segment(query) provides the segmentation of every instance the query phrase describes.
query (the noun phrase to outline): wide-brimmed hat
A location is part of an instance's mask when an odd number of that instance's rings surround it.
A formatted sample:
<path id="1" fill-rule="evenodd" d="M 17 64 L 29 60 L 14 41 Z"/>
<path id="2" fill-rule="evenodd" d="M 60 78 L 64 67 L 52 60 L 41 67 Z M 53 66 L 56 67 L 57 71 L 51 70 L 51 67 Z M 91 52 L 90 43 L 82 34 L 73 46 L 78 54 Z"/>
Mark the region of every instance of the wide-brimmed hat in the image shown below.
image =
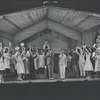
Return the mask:
<path id="1" fill-rule="evenodd" d="M 23 42 L 19 45 L 22 47 L 25 45 Z"/>
<path id="2" fill-rule="evenodd" d="M 21 48 L 17 46 L 16 45 L 15 50 L 19 50 Z"/>

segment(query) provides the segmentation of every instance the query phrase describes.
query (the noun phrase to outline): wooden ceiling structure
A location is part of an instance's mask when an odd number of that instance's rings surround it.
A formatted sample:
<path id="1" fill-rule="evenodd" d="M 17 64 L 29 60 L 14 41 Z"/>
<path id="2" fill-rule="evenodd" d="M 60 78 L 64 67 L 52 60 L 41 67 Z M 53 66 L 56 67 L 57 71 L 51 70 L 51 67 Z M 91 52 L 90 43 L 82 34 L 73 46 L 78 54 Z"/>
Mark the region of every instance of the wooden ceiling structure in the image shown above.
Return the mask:
<path id="1" fill-rule="evenodd" d="M 0 16 L 0 32 L 6 33 L 13 36 L 15 40 L 19 41 L 19 42 L 41 31 L 47 28 L 53 30 L 62 34 L 69 37 L 74 39 L 77 40 L 81 37 L 81 34 L 83 34 L 87 31 L 91 29 L 100 25 L 100 14 L 98 14 L 90 12 L 82 11 L 78 11 L 71 9 L 64 8 L 52 6 L 43 6 L 45 7 L 40 7 L 27 10 L 25 10 L 13 13 L 7 14 Z"/>

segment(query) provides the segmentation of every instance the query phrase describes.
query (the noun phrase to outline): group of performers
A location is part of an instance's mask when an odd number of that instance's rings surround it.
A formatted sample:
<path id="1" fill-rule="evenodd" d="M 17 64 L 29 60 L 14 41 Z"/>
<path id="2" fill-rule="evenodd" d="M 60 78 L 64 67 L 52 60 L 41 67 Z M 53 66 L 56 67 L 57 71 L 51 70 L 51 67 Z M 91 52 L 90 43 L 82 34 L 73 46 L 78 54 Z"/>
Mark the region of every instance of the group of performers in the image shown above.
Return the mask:
<path id="1" fill-rule="evenodd" d="M 20 46 L 18 46 L 13 49 L 11 49 L 11 43 L 9 43 L 9 47 L 3 47 L 1 42 L 0 44 L 0 82 L 4 81 L 4 79 L 7 73 L 7 70 L 9 70 L 11 74 L 12 78 L 10 79 L 12 80 L 16 72 L 16 74 L 17 80 L 21 81 L 27 79 L 35 79 L 35 75 L 38 74 L 42 74 L 44 73 L 44 69 L 46 69 L 47 73 L 47 78 L 49 79 L 53 79 L 54 69 L 55 62 L 54 55 L 47 40 L 46 40 L 41 49 L 39 49 L 36 45 L 30 46 L 27 48 L 26 48 L 24 43 L 21 43 Z M 100 77 L 99 75 L 100 69 L 100 36 L 99 34 L 96 40 L 96 43 L 92 46 L 88 45 L 90 46 L 85 45 L 85 43 L 82 44 L 82 47 L 76 47 L 76 50 L 69 50 L 66 55 L 64 51 L 65 50 L 60 50 L 60 54 L 58 54 L 58 62 L 57 66 L 59 70 L 59 78 L 63 79 L 68 78 L 85 78 L 85 77 L 89 78 L 96 77 Z"/>

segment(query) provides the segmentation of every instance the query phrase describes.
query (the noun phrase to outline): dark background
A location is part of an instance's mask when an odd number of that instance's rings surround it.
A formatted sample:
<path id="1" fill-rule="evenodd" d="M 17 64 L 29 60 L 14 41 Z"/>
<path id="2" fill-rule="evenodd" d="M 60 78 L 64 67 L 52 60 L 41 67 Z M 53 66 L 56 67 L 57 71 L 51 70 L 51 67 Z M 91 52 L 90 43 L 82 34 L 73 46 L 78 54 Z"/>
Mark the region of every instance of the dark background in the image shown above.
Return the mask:
<path id="1" fill-rule="evenodd" d="M 0 15 L 6 14 L 9 13 L 18 11 L 32 8 L 37 7 L 39 7 L 43 5 L 43 1 L 50 1 L 50 2 L 54 0 L 0 0 Z M 55 6 L 57 6 L 73 9 L 87 11 L 93 12 L 100 13 L 100 0 L 55 0 L 53 1 L 58 1 L 58 4 Z"/>

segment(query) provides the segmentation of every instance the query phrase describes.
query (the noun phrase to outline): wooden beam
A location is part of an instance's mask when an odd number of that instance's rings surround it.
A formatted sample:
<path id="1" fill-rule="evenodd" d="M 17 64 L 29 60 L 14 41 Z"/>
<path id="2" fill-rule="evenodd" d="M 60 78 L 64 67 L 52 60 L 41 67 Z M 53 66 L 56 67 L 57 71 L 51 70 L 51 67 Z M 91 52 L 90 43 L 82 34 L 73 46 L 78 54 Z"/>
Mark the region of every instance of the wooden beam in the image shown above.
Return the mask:
<path id="1" fill-rule="evenodd" d="M 37 33 L 32 36 L 28 38 L 23 41 L 20 42 L 24 42 L 26 44 L 35 40 L 38 38 L 42 37 L 42 36 L 47 34 L 51 32 L 51 30 L 50 29 L 46 29 L 44 30 L 39 33 Z M 56 34 L 60 36 L 55 38 L 62 40 L 63 41 L 69 40 L 68 39 L 70 40 L 71 39 L 66 36 L 60 33 L 56 33 Z M 55 32 L 51 34 L 55 35 L 53 34 L 55 34 Z M 46 30 L 46 34 L 45 32 Z"/>
<path id="2" fill-rule="evenodd" d="M 75 27 L 79 26 L 80 24 L 84 22 L 84 21 L 90 17 L 92 16 L 88 15 L 87 17 L 74 26 Z"/>
<path id="3" fill-rule="evenodd" d="M 33 25 L 21 31 L 14 35 L 14 40 L 20 42 L 32 36 L 37 33 L 38 33 L 47 28 L 62 34 L 68 37 L 76 40 L 80 40 L 81 38 L 81 33 L 71 28 L 65 26 L 53 21 L 49 20 L 44 20 L 40 22 L 35 24 L 36 25 Z"/>
<path id="4" fill-rule="evenodd" d="M 0 37 L 3 38 L 10 40 L 12 40 L 12 35 L 7 33 L 4 33 L 4 32 L 0 30 Z"/>
<path id="5" fill-rule="evenodd" d="M 40 21 L 40 22 L 33 25 L 25 29 L 20 32 L 18 32 L 18 33 L 14 35 L 14 40 L 19 42 L 24 40 L 33 35 L 40 32 L 45 29 L 46 29 L 46 21 L 44 20 L 42 21 Z"/>
<path id="6" fill-rule="evenodd" d="M 21 30 L 21 28 L 19 27 L 8 19 L 4 16 L 3 19 L 7 20 L 9 22 L 13 25 L 18 29 Z"/>
<path id="7" fill-rule="evenodd" d="M 62 34 L 68 37 L 76 40 L 80 40 L 81 38 L 81 33 L 73 29 L 60 24 L 50 20 L 48 20 L 48 22 L 47 27 L 52 30 Z"/>
<path id="8" fill-rule="evenodd" d="M 26 44 L 37 39 L 37 38 L 41 38 L 40 37 L 47 34 L 51 32 L 51 30 L 47 29 L 46 29 L 42 31 L 38 33 L 37 33 L 32 36 L 28 38 L 23 41 L 20 42 L 24 42 Z M 46 33 L 45 34 L 45 32 L 46 32 Z"/>

